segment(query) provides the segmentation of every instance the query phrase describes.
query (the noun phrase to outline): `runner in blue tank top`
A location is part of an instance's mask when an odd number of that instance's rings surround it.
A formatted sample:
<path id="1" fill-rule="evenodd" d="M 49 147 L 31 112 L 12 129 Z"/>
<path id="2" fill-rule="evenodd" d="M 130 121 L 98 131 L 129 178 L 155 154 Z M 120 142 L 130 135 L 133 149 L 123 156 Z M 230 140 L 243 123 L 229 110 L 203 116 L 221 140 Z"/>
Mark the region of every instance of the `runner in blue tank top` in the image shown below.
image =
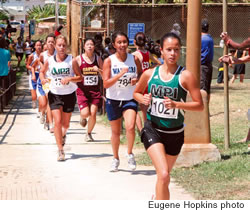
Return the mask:
<path id="1" fill-rule="evenodd" d="M 161 39 L 161 52 L 164 60 L 164 64 L 155 68 L 144 72 L 139 81 L 134 92 L 134 97 L 138 102 L 149 106 L 147 113 L 147 120 L 141 133 L 141 139 L 149 155 L 156 170 L 157 175 L 156 192 L 156 200 L 162 200 L 169 199 L 170 196 L 168 187 L 170 182 L 170 172 L 179 154 L 184 141 L 184 128 L 183 124 L 184 120 L 184 110 L 199 111 L 203 110 L 203 105 L 202 98 L 200 93 L 199 84 L 195 79 L 191 72 L 178 65 L 177 63 L 180 56 L 181 44 L 180 38 L 175 33 L 166 33 Z M 191 94 L 192 102 L 185 102 L 187 91 Z M 148 85 L 148 94 L 144 94 L 145 89 Z"/>

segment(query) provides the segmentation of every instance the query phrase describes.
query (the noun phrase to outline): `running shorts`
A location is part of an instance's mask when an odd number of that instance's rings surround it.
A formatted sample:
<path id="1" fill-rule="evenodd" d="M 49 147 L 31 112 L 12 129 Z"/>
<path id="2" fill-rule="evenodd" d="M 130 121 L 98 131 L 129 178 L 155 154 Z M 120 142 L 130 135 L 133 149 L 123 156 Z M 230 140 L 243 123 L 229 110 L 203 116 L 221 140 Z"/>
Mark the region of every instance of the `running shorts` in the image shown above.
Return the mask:
<path id="1" fill-rule="evenodd" d="M 106 108 L 107 114 L 109 121 L 117 120 L 118 119 L 122 117 L 122 114 L 125 110 L 130 109 L 135 110 L 133 111 L 137 112 L 138 103 L 133 99 L 128 101 L 122 101 L 107 99 L 106 102 Z"/>
<path id="2" fill-rule="evenodd" d="M 50 90 L 48 94 L 49 105 L 51 110 L 60 109 L 60 107 L 63 107 L 63 112 L 68 113 L 70 113 L 74 111 L 74 107 L 76 102 L 76 96 L 75 92 L 71 93 L 72 94 L 62 95 L 52 94 Z"/>
<path id="3" fill-rule="evenodd" d="M 167 133 L 159 131 L 153 126 L 151 121 L 147 120 L 144 125 L 144 127 L 141 132 L 141 140 L 146 150 L 152 145 L 156 143 L 160 143 L 164 145 L 165 150 L 166 154 L 170 155 L 175 156 L 179 154 L 184 143 L 184 130 L 180 128 L 177 128 L 169 129 L 169 132 L 173 132 L 176 130 L 182 130 L 181 132 L 177 133 Z"/>
<path id="4" fill-rule="evenodd" d="M 77 102 L 80 110 L 85 109 L 83 108 L 90 106 L 88 105 L 93 104 L 95 105 L 99 107 L 97 108 L 100 108 L 102 104 L 102 98 L 100 90 L 96 90 L 86 89 L 77 88 L 76 92 L 77 98 Z"/>
<path id="5" fill-rule="evenodd" d="M 37 84 L 39 76 L 39 72 L 35 72 L 36 80 L 37 81 L 33 81 L 32 79 L 32 75 L 30 72 L 29 79 L 29 90 L 36 90 L 37 88 L 37 86 L 38 82 Z"/>

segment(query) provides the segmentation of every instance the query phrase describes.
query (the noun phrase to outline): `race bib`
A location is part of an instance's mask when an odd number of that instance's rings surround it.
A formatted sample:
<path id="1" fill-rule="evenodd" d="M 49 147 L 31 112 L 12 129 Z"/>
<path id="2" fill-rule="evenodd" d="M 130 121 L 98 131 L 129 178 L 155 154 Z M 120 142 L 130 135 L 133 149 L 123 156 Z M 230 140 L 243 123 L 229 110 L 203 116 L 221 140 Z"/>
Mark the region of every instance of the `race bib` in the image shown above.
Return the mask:
<path id="1" fill-rule="evenodd" d="M 84 85 L 87 86 L 94 86 L 98 85 L 98 75 L 94 75 L 92 76 L 84 76 Z"/>
<path id="2" fill-rule="evenodd" d="M 125 88 L 130 85 L 131 85 L 132 75 L 126 75 L 126 74 L 122 76 L 118 81 L 117 87 L 120 88 Z"/>
<path id="3" fill-rule="evenodd" d="M 170 119 L 177 119 L 178 115 L 179 109 L 175 108 L 173 109 L 169 109 L 165 107 L 164 102 L 163 104 L 164 99 L 160 98 L 152 98 L 151 107 L 151 115 L 163 118 Z"/>
<path id="4" fill-rule="evenodd" d="M 56 77 L 58 78 L 53 78 L 53 83 L 55 87 L 60 87 L 64 86 L 61 82 L 61 80 L 64 78 L 62 77 Z M 67 85 L 70 83 L 66 84 Z"/>

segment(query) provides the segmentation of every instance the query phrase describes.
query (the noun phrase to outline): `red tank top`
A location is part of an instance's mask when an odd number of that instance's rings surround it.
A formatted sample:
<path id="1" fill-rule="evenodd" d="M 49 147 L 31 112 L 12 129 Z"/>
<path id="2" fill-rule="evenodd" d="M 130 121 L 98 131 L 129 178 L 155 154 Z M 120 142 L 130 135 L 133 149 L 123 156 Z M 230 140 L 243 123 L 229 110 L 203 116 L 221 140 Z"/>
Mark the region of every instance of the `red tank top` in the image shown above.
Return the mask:
<path id="1" fill-rule="evenodd" d="M 150 65 L 149 64 L 149 51 L 148 51 L 145 53 L 141 52 L 143 51 L 138 50 L 138 52 L 140 52 L 143 58 L 142 61 L 142 68 L 143 72 L 147 70 L 148 70 Z"/>
<path id="2" fill-rule="evenodd" d="M 95 54 L 95 59 L 93 63 L 91 64 L 87 63 L 82 56 L 83 55 L 80 55 L 81 61 L 80 69 L 83 76 L 83 81 L 77 83 L 79 88 L 95 88 L 93 89 L 99 88 L 99 77 L 98 72 L 93 70 L 94 65 L 95 66 L 99 67 L 98 64 L 97 57 Z"/>

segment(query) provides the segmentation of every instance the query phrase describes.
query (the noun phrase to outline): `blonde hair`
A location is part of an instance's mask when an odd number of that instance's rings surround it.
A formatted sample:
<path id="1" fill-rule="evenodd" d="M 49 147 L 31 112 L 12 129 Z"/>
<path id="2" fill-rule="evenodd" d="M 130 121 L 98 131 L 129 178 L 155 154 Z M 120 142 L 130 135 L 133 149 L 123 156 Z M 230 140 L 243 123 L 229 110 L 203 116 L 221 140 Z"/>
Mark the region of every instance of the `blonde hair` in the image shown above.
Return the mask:
<path id="1" fill-rule="evenodd" d="M 66 37 L 62 35 L 58 35 L 55 40 L 56 43 L 58 39 L 63 39 L 65 42 L 67 46 L 67 38 Z"/>

